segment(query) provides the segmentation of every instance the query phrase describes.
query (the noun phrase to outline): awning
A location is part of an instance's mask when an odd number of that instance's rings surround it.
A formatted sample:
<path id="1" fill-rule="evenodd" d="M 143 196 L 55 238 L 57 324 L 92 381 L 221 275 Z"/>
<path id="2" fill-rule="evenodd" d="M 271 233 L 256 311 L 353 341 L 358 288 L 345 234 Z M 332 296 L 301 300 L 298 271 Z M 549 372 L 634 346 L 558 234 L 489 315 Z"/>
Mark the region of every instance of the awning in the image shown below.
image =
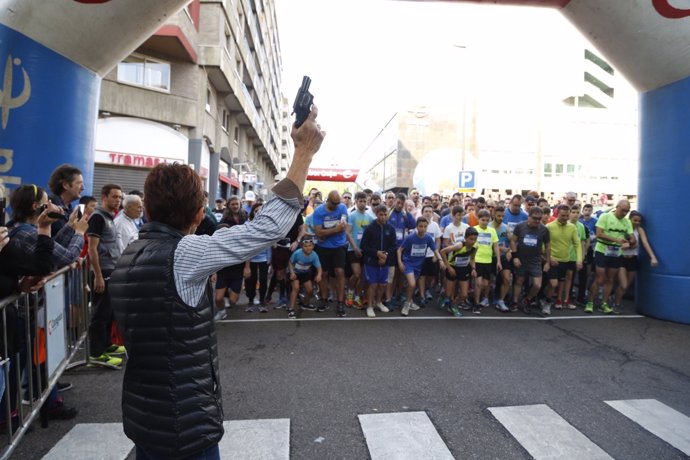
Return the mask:
<path id="1" fill-rule="evenodd" d="M 241 185 L 237 179 L 233 177 L 228 177 L 223 175 L 219 175 L 219 180 L 228 184 L 236 188 L 241 188 Z"/>

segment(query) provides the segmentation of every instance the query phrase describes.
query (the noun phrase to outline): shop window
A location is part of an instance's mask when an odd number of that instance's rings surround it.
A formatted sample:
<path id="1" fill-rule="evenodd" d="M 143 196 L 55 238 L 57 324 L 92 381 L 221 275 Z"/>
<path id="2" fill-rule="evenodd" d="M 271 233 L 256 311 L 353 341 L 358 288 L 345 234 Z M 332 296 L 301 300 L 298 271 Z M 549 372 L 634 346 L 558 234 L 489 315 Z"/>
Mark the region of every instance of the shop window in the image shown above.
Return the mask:
<path id="1" fill-rule="evenodd" d="M 555 176 L 562 176 L 563 174 L 563 164 L 556 164 L 555 167 Z"/>
<path id="2" fill-rule="evenodd" d="M 170 64 L 162 61 L 156 60 L 136 54 L 132 54 L 118 64 L 117 75 L 118 81 L 124 83 L 165 92 L 170 92 Z"/>

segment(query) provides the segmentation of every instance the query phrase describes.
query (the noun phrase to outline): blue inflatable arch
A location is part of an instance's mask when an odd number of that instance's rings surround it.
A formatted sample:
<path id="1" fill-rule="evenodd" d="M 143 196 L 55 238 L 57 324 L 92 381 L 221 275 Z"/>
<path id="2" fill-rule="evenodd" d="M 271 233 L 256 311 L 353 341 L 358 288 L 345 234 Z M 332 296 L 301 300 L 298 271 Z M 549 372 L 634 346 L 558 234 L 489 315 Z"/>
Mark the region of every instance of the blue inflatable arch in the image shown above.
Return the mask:
<path id="1" fill-rule="evenodd" d="M 73 163 L 82 169 L 88 189 L 92 183 L 94 156 L 93 144 L 101 77 L 148 38 L 171 14 L 186 5 L 190 0 L 145 1 L 141 0 L 0 0 L 0 86 L 0 180 L 10 187 L 23 183 L 44 183 L 52 170 L 61 163 Z M 559 8 L 632 83 L 641 94 L 639 207 L 646 217 L 646 227 L 660 262 L 654 270 L 643 262 L 638 283 L 638 310 L 648 316 L 690 324 L 690 246 L 688 213 L 681 204 L 690 183 L 690 49 L 690 10 L 679 8 L 677 0 L 488 0 L 484 2 Z"/>

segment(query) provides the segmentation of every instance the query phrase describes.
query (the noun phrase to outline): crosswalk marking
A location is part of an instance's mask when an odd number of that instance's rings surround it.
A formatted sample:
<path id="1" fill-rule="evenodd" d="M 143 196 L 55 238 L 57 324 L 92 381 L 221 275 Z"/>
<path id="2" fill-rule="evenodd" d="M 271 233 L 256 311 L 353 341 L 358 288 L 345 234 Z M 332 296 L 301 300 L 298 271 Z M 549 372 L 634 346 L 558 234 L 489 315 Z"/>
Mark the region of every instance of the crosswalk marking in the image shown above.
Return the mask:
<path id="1" fill-rule="evenodd" d="M 608 459 L 612 458 L 554 411 L 545 404 L 488 408 L 494 416 L 502 424 L 535 459 Z"/>
<path id="2" fill-rule="evenodd" d="M 43 458 L 43 460 L 91 460 L 95 459 L 108 460 L 124 460 L 135 446 L 124 434 L 121 423 L 88 423 L 75 425 Z"/>
<path id="3" fill-rule="evenodd" d="M 248 420 L 224 421 L 225 434 L 219 443 L 219 447 L 221 459 L 244 460 L 260 459 L 265 460 L 289 460 L 290 424 L 290 419 L 266 419 L 264 420 Z"/>
<path id="4" fill-rule="evenodd" d="M 452 460 L 453 457 L 425 412 L 405 412 L 403 413 L 366 414 L 359 415 L 359 419 L 372 460 L 386 459 L 407 460 L 429 459 L 442 460 L 446 459 Z"/>
<path id="5" fill-rule="evenodd" d="M 679 412 L 654 399 L 641 399 L 637 400 L 605 401 L 609 405 L 653 434 L 665 441 L 685 454 L 690 456 L 690 418 Z"/>

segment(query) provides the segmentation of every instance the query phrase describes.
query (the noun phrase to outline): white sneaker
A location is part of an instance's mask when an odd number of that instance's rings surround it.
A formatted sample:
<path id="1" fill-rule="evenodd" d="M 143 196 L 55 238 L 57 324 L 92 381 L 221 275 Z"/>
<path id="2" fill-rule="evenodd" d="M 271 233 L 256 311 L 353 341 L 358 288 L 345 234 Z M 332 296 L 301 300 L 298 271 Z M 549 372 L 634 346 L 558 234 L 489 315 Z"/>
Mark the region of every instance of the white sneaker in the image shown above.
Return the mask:
<path id="1" fill-rule="evenodd" d="M 501 299 L 496 302 L 496 307 L 499 311 L 504 312 L 510 311 L 509 310 L 509 309 L 505 303 L 504 300 Z"/>
<path id="2" fill-rule="evenodd" d="M 416 311 L 420 309 L 420 306 L 413 302 L 410 302 L 409 305 L 409 309 L 413 311 Z"/>
<path id="3" fill-rule="evenodd" d="M 223 310 L 219 310 L 215 315 L 213 320 L 218 321 L 223 320 L 227 318 L 227 314 L 224 308 Z"/>
<path id="4" fill-rule="evenodd" d="M 402 308 L 401 311 L 401 315 L 404 316 L 408 316 L 410 309 L 410 303 L 412 302 L 406 302 Z"/>
<path id="5" fill-rule="evenodd" d="M 367 307 L 366 312 L 366 313 L 368 317 L 372 318 L 376 316 L 373 307 Z"/>
<path id="6" fill-rule="evenodd" d="M 483 307 L 488 307 L 490 304 L 488 298 L 485 298 L 478 304 Z"/>
<path id="7" fill-rule="evenodd" d="M 551 313 L 551 305 L 548 303 L 544 304 L 541 309 L 542 314 L 546 315 L 550 315 Z"/>
<path id="8" fill-rule="evenodd" d="M 388 313 L 390 310 L 382 303 L 380 301 L 376 307 L 377 308 L 382 312 L 384 313 Z"/>

